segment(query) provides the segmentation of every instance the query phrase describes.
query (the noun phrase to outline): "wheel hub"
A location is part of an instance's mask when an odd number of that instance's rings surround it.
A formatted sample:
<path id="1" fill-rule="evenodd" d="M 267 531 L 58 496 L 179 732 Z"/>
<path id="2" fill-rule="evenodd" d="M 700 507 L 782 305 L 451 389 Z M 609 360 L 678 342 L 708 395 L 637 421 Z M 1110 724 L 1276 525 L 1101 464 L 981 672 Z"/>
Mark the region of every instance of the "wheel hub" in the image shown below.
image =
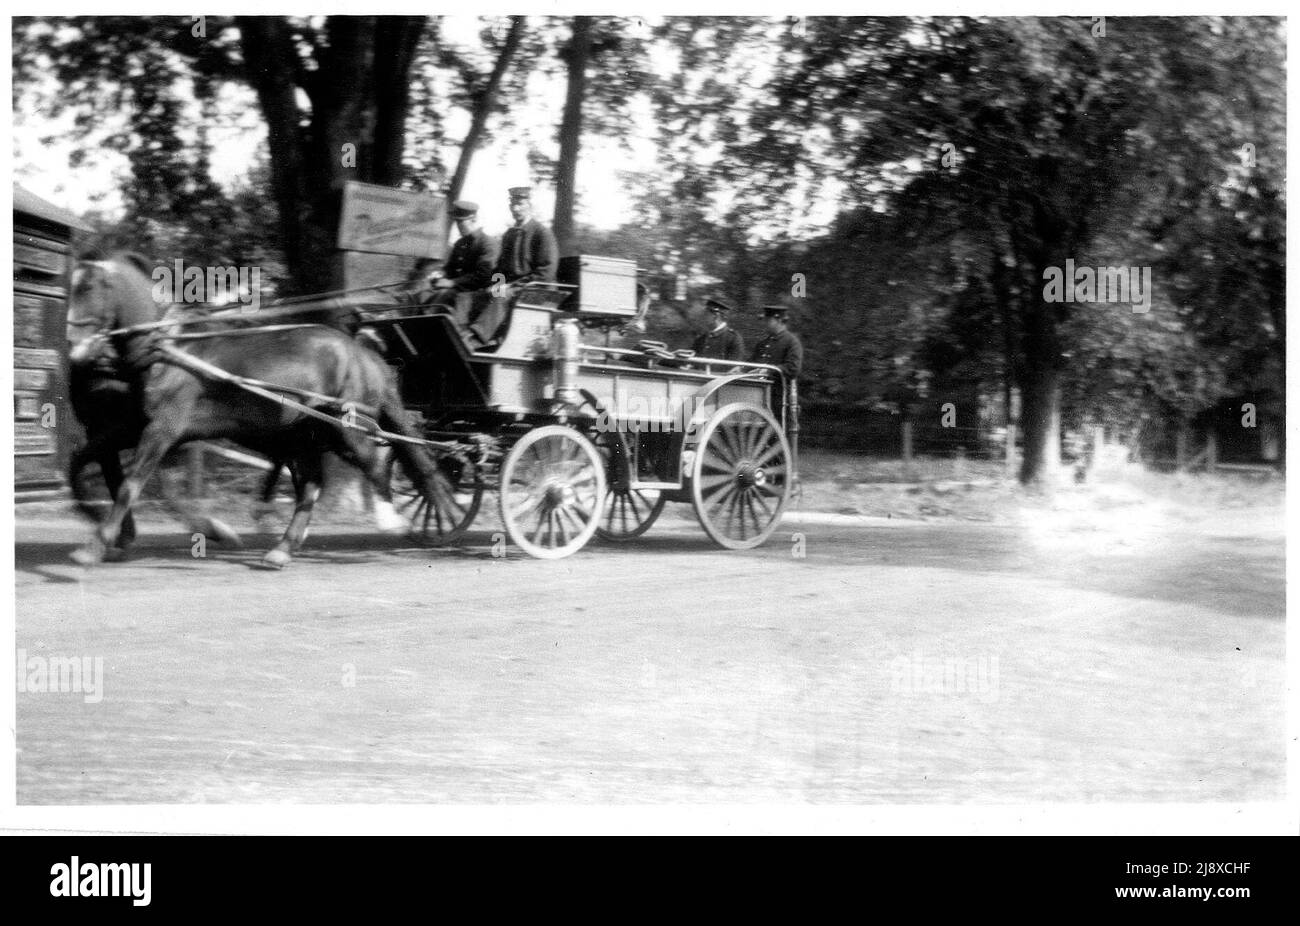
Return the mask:
<path id="1" fill-rule="evenodd" d="M 576 498 L 576 494 L 570 484 L 553 482 L 547 485 L 544 496 L 547 504 L 551 509 L 573 504 Z"/>
<path id="2" fill-rule="evenodd" d="M 736 477 L 739 484 L 744 487 L 760 487 L 766 484 L 766 475 L 764 469 L 745 460 L 738 468 Z"/>

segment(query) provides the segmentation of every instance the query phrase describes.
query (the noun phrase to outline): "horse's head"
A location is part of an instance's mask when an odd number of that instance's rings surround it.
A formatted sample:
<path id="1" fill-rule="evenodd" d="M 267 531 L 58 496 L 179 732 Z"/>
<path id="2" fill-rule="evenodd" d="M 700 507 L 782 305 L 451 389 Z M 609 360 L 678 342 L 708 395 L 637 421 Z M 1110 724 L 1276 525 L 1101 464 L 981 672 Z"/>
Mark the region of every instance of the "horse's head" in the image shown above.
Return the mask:
<path id="1" fill-rule="evenodd" d="M 67 337 L 70 344 L 70 357 L 74 363 L 93 359 L 103 341 L 102 334 L 113 330 L 158 320 L 166 306 L 154 301 L 148 261 L 136 254 L 116 254 L 106 259 L 87 259 L 79 262 L 72 276 L 67 317 Z"/>

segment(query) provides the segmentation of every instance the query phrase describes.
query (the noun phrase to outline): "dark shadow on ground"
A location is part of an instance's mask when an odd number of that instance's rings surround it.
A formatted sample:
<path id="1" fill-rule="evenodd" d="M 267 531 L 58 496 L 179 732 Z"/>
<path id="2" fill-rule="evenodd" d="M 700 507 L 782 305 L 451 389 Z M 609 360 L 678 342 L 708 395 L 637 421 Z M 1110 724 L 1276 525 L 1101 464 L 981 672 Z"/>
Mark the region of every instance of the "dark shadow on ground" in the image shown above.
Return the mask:
<path id="1" fill-rule="evenodd" d="M 671 556 L 694 562 L 705 556 L 743 557 L 750 561 L 797 561 L 802 568 L 841 567 L 847 562 L 870 569 L 917 568 L 986 575 L 1000 574 L 1137 599 L 1205 606 L 1233 615 L 1281 619 L 1285 616 L 1285 544 L 1279 539 L 1203 535 L 1166 541 L 1159 551 L 1071 542 L 1063 545 L 1064 552 L 1037 544 L 1020 529 L 1006 525 L 924 523 L 900 528 L 847 524 L 782 527 L 760 548 L 733 552 L 719 548 L 696 526 L 682 521 L 623 544 L 596 539 L 565 561 L 600 574 L 600 561 L 612 557 Z M 291 565 L 362 566 L 395 556 L 434 563 L 445 559 L 520 562 L 532 559 L 512 544 L 500 542 L 500 530 L 472 530 L 452 546 L 421 546 L 408 537 L 378 534 L 361 529 L 312 534 Z M 231 550 L 211 543 L 204 558 L 193 557 L 190 533 L 174 532 L 151 533 L 146 529 L 137 540 L 127 564 L 182 573 L 206 567 L 212 561 L 242 565 L 251 570 L 263 570 L 262 557 L 278 540 L 277 534 L 244 534 L 245 547 Z M 62 537 L 16 543 L 15 566 L 17 573 L 51 583 L 74 583 L 78 580 L 69 556 L 81 544 Z M 111 571 L 117 564 L 109 563 L 94 568 Z"/>

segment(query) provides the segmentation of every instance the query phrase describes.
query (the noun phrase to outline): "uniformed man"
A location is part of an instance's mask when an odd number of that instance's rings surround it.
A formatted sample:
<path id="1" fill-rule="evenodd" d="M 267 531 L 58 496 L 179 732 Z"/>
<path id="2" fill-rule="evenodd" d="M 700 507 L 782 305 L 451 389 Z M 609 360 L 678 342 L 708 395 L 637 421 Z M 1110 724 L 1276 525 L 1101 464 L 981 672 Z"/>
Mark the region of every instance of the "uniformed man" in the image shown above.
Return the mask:
<path id="1" fill-rule="evenodd" d="M 800 340 L 788 329 L 786 321 L 788 310 L 784 305 L 768 305 L 763 307 L 767 334 L 756 345 L 751 357 L 751 362 L 768 364 L 779 367 L 790 381 L 796 381 L 801 371 L 803 350 Z"/>
<path id="2" fill-rule="evenodd" d="M 553 234 L 549 228 L 534 218 L 530 187 L 514 187 L 509 190 L 510 210 L 516 224 L 503 235 L 496 271 L 502 274 L 506 284 L 517 286 L 534 281 L 555 282 L 558 263 L 558 247 Z"/>
<path id="3" fill-rule="evenodd" d="M 515 224 L 503 234 L 498 260 L 493 273 L 491 297 L 480 301 L 471 319 L 470 331 L 481 346 L 492 342 L 520 288 L 529 282 L 555 282 L 558 263 L 558 247 L 553 234 L 549 228 L 534 218 L 529 186 L 509 188 L 510 208 Z"/>
<path id="4" fill-rule="evenodd" d="M 732 360 L 741 360 L 744 356 L 744 345 L 742 336 L 727 323 L 728 316 L 733 310 L 732 306 L 724 300 L 713 296 L 705 300 L 705 308 L 710 313 L 711 325 L 709 330 L 699 335 L 692 344 L 696 356 L 713 359 Z"/>
<path id="5" fill-rule="evenodd" d="M 440 298 L 445 299 L 450 295 L 484 289 L 490 285 L 499 256 L 497 242 L 483 230 L 478 220 L 478 204 L 465 200 L 454 202 L 450 215 L 456 223 L 460 236 L 453 246 L 441 278 L 434 281 L 440 292 Z"/>

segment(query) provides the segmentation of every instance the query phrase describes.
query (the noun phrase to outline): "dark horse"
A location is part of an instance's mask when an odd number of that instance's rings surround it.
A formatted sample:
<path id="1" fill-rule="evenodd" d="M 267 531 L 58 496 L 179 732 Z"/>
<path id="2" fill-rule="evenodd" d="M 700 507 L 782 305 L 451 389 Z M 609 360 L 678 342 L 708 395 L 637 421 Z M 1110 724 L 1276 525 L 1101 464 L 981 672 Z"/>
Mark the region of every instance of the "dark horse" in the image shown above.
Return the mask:
<path id="1" fill-rule="evenodd" d="M 119 362 L 107 342 L 90 336 L 103 327 L 99 317 L 80 318 L 70 308 L 68 320 L 68 340 L 74 344 L 69 366 L 70 404 L 85 433 L 86 441 L 71 454 L 68 467 L 68 481 L 81 512 L 92 520 L 99 520 L 99 510 L 93 505 L 83 476 L 91 463 L 97 464 L 112 499 L 123 481 L 120 453 L 137 445 L 145 423 L 135 379 Z M 194 531 L 228 545 L 241 546 L 239 534 L 221 520 L 187 510 L 164 474 L 160 474 L 165 505 Z M 112 559 L 122 558 L 135 533 L 134 519 L 128 514 L 123 524 L 119 547 L 107 551 Z M 150 272 L 148 262 L 138 254 L 122 253 L 116 259 L 131 262 L 144 273 Z M 73 278 L 73 287 L 91 282 L 79 271 Z M 274 485 L 269 477 L 263 495 L 273 495 Z M 84 310 L 88 303 L 82 302 L 77 308 Z M 271 475 L 278 476 L 278 467 Z"/>
<path id="2" fill-rule="evenodd" d="M 298 502 L 282 541 L 263 558 L 266 564 L 282 568 L 304 539 L 313 506 L 321 488 L 323 453 L 332 452 L 361 469 L 376 489 L 378 509 L 392 525 L 405 524 L 392 508 L 384 463 L 374 442 L 360 429 L 327 422 L 283 402 L 253 394 L 218 377 L 193 370 L 184 358 L 169 353 L 168 328 L 137 328 L 159 321 L 164 307 L 154 301 L 146 264 L 119 256 L 105 261 L 83 261 L 74 273 L 68 331 L 74 367 L 95 355 L 107 332 L 139 420 L 101 430 L 138 436 L 135 457 L 115 492 L 114 507 L 78 559 L 95 563 L 119 545 L 124 525 L 148 478 L 171 449 L 194 439 L 227 439 L 289 466 Z M 201 365 L 240 377 L 286 388 L 290 397 L 334 418 L 373 419 L 383 430 L 409 438 L 400 400 L 391 383 L 389 369 L 378 355 L 339 329 L 315 324 L 287 324 L 259 330 L 236 326 L 176 345 Z M 451 487 L 422 446 L 394 440 L 393 452 L 405 473 L 438 511 L 449 505 Z"/>

